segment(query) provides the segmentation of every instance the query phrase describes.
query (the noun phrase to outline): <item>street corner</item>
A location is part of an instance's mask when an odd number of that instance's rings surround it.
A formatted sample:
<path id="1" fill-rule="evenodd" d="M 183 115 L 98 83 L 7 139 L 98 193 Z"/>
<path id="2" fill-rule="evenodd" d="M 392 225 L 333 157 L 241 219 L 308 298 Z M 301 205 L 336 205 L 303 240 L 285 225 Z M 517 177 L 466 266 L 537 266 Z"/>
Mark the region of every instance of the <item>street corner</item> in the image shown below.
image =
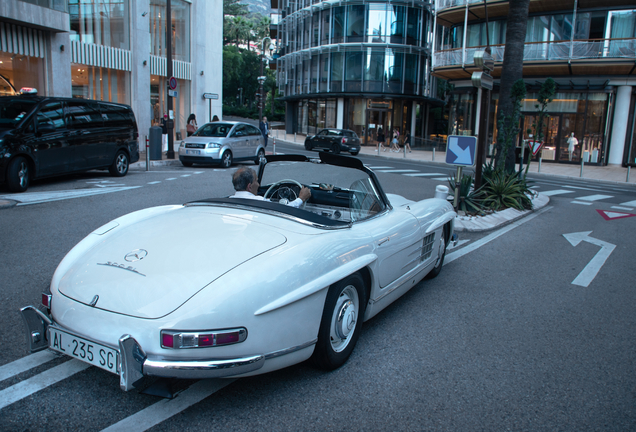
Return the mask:
<path id="1" fill-rule="evenodd" d="M 460 232 L 481 232 L 490 230 L 516 221 L 546 206 L 550 200 L 548 196 L 535 192 L 531 198 L 532 204 L 532 209 L 522 211 L 510 208 L 483 216 L 462 215 L 458 215 L 455 220 L 455 231 Z"/>
<path id="2" fill-rule="evenodd" d="M 17 205 L 17 201 L 5 199 L 0 199 L 0 209 L 4 209 L 13 207 Z"/>

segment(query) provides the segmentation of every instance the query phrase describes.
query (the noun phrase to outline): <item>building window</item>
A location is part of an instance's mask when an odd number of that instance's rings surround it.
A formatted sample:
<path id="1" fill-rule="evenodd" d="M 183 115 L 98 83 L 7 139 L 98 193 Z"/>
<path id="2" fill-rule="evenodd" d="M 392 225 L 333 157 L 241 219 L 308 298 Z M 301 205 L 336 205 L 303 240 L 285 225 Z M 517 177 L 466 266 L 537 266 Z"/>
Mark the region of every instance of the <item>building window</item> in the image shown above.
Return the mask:
<path id="1" fill-rule="evenodd" d="M 130 73 L 125 71 L 72 63 L 71 65 L 72 85 L 72 96 L 78 98 L 92 99 L 97 100 L 127 104 L 131 104 L 130 77 Z"/>
<path id="2" fill-rule="evenodd" d="M 13 95 L 23 87 L 32 87 L 37 88 L 40 94 L 44 94 L 46 89 L 44 79 L 45 75 L 45 68 L 44 59 L 30 56 L 13 54 L 0 51 L 0 96 L 8 96 Z"/>
<path id="3" fill-rule="evenodd" d="M 130 49 L 129 28 L 129 0 L 69 0 L 70 29 L 71 29 L 70 39 L 86 43 L 92 43 L 122 49 Z"/>
<path id="4" fill-rule="evenodd" d="M 190 4 L 183 0 L 171 0 L 172 40 L 172 53 L 174 60 L 190 62 Z M 167 53 L 166 48 L 166 12 L 167 4 L 166 0 L 150 0 L 150 14 L 151 54 L 162 57 L 166 57 Z"/>

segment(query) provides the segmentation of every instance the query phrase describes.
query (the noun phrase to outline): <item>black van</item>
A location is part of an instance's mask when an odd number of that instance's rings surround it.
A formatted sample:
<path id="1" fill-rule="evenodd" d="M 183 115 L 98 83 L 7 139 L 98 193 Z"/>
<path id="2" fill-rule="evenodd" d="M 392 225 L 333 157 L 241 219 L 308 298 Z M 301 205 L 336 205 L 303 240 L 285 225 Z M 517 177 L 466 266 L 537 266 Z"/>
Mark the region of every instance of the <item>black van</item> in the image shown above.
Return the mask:
<path id="1" fill-rule="evenodd" d="M 127 174 L 129 165 L 139 160 L 137 124 L 132 109 L 126 105 L 84 99 L 21 95 L 0 97 L 0 184 L 6 184 L 9 190 L 15 192 L 26 192 L 31 180 L 41 178 L 95 169 L 109 169 L 111 175 L 119 177 Z"/>

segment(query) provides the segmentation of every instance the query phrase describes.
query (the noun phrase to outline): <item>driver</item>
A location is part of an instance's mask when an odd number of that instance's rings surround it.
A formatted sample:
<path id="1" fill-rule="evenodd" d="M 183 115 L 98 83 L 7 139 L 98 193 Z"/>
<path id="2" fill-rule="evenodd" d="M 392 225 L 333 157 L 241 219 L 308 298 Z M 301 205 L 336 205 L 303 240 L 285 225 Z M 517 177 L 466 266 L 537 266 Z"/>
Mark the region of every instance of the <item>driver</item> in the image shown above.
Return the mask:
<path id="1" fill-rule="evenodd" d="M 232 175 L 232 182 L 234 187 L 237 192 L 230 197 L 248 199 L 265 200 L 265 198 L 257 194 L 259 186 L 256 173 L 253 169 L 246 167 L 241 167 Z M 298 208 L 311 197 L 311 190 L 308 188 L 303 186 L 299 193 L 299 197 L 287 204 L 287 205 Z"/>

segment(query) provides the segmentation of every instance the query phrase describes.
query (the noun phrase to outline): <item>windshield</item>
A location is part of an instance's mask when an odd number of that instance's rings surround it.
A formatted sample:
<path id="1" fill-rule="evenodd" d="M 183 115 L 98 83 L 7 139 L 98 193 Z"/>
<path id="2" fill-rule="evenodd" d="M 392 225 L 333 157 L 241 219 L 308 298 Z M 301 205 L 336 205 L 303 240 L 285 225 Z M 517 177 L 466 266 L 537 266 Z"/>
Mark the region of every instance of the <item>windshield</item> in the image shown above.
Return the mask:
<path id="1" fill-rule="evenodd" d="M 226 137 L 232 128 L 234 124 L 224 123 L 209 123 L 204 125 L 195 132 L 192 136 L 209 137 Z"/>
<path id="2" fill-rule="evenodd" d="M 5 128 L 13 128 L 27 115 L 34 109 L 38 101 L 22 98 L 0 98 L 0 127 Z"/>

